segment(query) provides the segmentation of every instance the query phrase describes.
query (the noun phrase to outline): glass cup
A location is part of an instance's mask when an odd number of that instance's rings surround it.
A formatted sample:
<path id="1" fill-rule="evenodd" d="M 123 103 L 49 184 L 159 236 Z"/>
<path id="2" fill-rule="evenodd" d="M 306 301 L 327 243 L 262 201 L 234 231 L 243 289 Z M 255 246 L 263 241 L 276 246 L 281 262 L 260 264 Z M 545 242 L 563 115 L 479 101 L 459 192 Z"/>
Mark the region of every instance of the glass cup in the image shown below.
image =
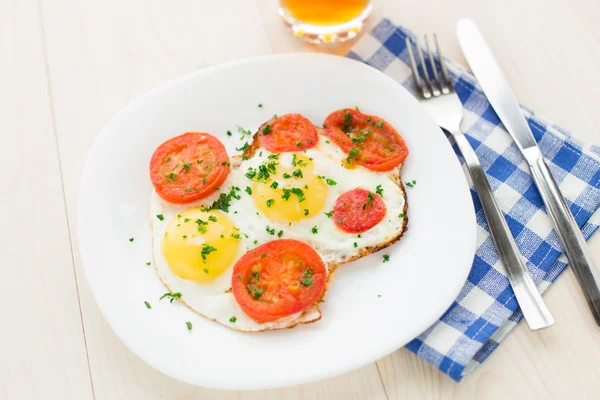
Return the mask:
<path id="1" fill-rule="evenodd" d="M 279 13 L 285 22 L 296 36 L 313 43 L 327 43 L 342 42 L 356 37 L 362 28 L 364 20 L 368 17 L 372 9 L 372 2 L 368 0 L 279 0 Z"/>

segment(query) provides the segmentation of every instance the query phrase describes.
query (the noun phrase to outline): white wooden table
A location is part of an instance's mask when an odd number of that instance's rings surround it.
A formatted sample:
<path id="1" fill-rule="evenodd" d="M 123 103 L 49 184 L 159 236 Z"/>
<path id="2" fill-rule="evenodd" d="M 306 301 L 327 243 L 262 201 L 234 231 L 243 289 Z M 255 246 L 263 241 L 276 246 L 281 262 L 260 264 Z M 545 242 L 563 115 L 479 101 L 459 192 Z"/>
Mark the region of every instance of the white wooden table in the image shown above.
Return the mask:
<path id="1" fill-rule="evenodd" d="M 0 134 L 3 150 L 0 159 L 0 233 L 2 292 L 0 307 L 0 399 L 166 399 L 219 398 L 232 399 L 463 398 L 600 398 L 600 332 L 594 325 L 571 271 L 566 271 L 545 297 L 556 319 L 556 326 L 535 334 L 522 323 L 478 371 L 458 385 L 404 349 L 362 369 L 322 382 L 264 392 L 229 392 L 199 388 L 177 382 L 143 363 L 122 344 L 101 316 L 85 280 L 74 237 L 80 176 L 87 152 L 100 129 L 114 113 L 143 92 L 174 77 L 214 64 L 272 52 L 309 51 L 346 52 L 348 45 L 330 49 L 308 46 L 286 33 L 275 12 L 277 0 L 126 0 L 0 0 Z M 584 139 L 600 143 L 600 79 L 600 8 L 595 0 L 509 0 L 502 1 L 454 0 L 450 9 L 446 0 L 379 0 L 374 16 L 390 16 L 420 34 L 437 31 L 445 54 L 464 63 L 453 33 L 456 19 L 467 14 L 476 20 L 498 57 L 520 100 Z M 598 234 L 590 243 L 600 260 L 600 240 Z"/>

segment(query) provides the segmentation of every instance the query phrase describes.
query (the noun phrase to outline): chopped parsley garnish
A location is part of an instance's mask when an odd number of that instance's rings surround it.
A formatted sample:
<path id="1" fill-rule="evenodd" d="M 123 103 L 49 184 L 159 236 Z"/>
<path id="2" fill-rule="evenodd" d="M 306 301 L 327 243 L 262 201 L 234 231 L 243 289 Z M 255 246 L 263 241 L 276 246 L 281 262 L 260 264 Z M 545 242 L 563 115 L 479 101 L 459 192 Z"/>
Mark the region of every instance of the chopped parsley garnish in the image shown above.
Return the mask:
<path id="1" fill-rule="evenodd" d="M 266 126 L 262 129 L 261 134 L 264 135 L 268 134 L 272 132 L 272 128 L 270 124 L 266 124 Z"/>
<path id="2" fill-rule="evenodd" d="M 131 242 L 135 241 L 134 240 L 133 236 L 132 238 L 129 238 L 130 243 Z"/>
<path id="3" fill-rule="evenodd" d="M 269 154 L 269 156 L 267 158 L 270 160 L 279 160 L 279 154 Z"/>
<path id="4" fill-rule="evenodd" d="M 329 140 L 325 140 L 325 143 L 330 144 L 331 142 Z"/>
<path id="5" fill-rule="evenodd" d="M 295 170 L 292 174 L 294 177 L 299 178 L 303 178 L 303 174 L 301 170 L 300 169 L 296 169 L 298 170 Z"/>
<path id="6" fill-rule="evenodd" d="M 390 260 L 390 256 L 388 254 L 384 254 L 383 257 L 383 261 L 384 263 L 389 261 Z"/>
<path id="7" fill-rule="evenodd" d="M 187 235 L 183 235 L 182 237 L 183 239 L 187 239 Z"/>
<path id="8" fill-rule="evenodd" d="M 233 317 L 230 317 L 229 321 L 232 323 L 234 323 L 238 320 L 237 319 L 235 316 L 231 316 Z"/>
<path id="9" fill-rule="evenodd" d="M 404 213 L 400 213 L 398 217 L 400 218 L 404 218 L 405 214 L 404 216 Z"/>
<path id="10" fill-rule="evenodd" d="M 266 232 L 272 235 L 276 234 L 275 233 L 275 229 L 274 228 L 270 228 L 267 224 L 266 228 Z"/>
<path id="11" fill-rule="evenodd" d="M 383 187 L 382 189 L 381 185 L 377 185 L 376 188 L 376 194 L 377 194 L 382 197 L 383 191 Z"/>
<path id="12" fill-rule="evenodd" d="M 358 246 L 357 242 L 352 243 L 354 244 L 354 248 L 357 248 Z"/>
<path id="13" fill-rule="evenodd" d="M 231 234 L 231 237 L 235 239 L 241 239 L 241 235 L 238 233 L 234 234 Z"/>
<path id="14" fill-rule="evenodd" d="M 351 141 L 353 143 L 358 143 L 362 144 L 364 140 L 365 139 L 371 135 L 373 133 L 369 130 L 367 130 L 363 132 L 365 133 L 361 133 L 356 137 L 352 138 Z"/>
<path id="15" fill-rule="evenodd" d="M 371 120 L 370 116 L 369 118 L 368 116 L 366 119 L 367 122 L 370 122 Z"/>
<path id="16" fill-rule="evenodd" d="M 313 272 L 311 268 L 308 268 L 304 275 L 304 278 L 310 278 L 312 276 Z"/>
<path id="17" fill-rule="evenodd" d="M 360 112 L 359 107 L 357 106 L 355 106 L 355 110 L 358 112 Z"/>
<path id="18" fill-rule="evenodd" d="M 149 266 L 151 265 L 151 262 L 146 262 L 146 265 Z"/>
<path id="19" fill-rule="evenodd" d="M 378 128 L 382 128 L 384 125 L 384 121 L 381 121 L 377 123 L 377 126 Z"/>
<path id="20" fill-rule="evenodd" d="M 304 216 L 307 216 L 309 214 L 309 210 L 308 209 L 304 209 Z"/>
<path id="21" fill-rule="evenodd" d="M 209 274 L 209 270 L 205 268 L 204 267 L 203 272 L 208 275 Z"/>
<path id="22" fill-rule="evenodd" d="M 331 179 L 327 178 L 325 180 L 327 184 L 327 185 L 331 186 L 335 186 L 337 183 L 337 182 Z"/>
<path id="23" fill-rule="evenodd" d="M 258 170 L 254 168 L 250 167 L 247 171 L 245 175 L 248 179 L 266 182 L 269 178 L 271 174 L 275 174 L 277 162 L 268 162 L 262 164 L 258 166 Z"/>
<path id="24" fill-rule="evenodd" d="M 215 247 L 208 245 L 205 242 L 202 246 L 201 251 L 201 256 L 204 264 L 205 262 L 206 264 L 206 256 L 212 252 L 216 251 L 217 250 Z"/>
<path id="25" fill-rule="evenodd" d="M 220 210 L 228 213 L 232 198 L 234 198 L 238 200 L 242 197 L 235 192 L 241 190 L 237 186 L 233 186 L 228 194 L 221 193 L 219 197 L 211 206 L 207 208 L 203 208 L 202 211 L 205 212 L 213 210 Z"/>
<path id="26" fill-rule="evenodd" d="M 348 133 L 350 131 L 352 118 L 352 114 L 348 111 L 346 111 L 343 116 L 344 120 L 343 127 L 342 125 L 341 129 L 344 133 Z"/>
<path id="27" fill-rule="evenodd" d="M 148 309 L 151 309 L 152 308 L 149 302 L 148 301 L 144 301 L 144 303 Z"/>
<path id="28" fill-rule="evenodd" d="M 227 132 L 227 136 L 232 136 L 232 132 L 229 130 L 227 130 L 226 134 Z"/>
<path id="29" fill-rule="evenodd" d="M 282 237 L 283 233 L 284 233 L 283 230 L 280 230 L 277 235 L 278 237 Z"/>
<path id="30" fill-rule="evenodd" d="M 184 218 L 184 222 L 189 222 L 190 220 L 190 218 L 186 218 L 188 217 Z"/>
<path id="31" fill-rule="evenodd" d="M 274 199 L 268 199 L 266 202 L 267 207 L 269 207 L 270 208 L 273 204 L 275 201 Z"/>
<path id="32" fill-rule="evenodd" d="M 193 326 L 191 322 L 189 320 L 188 322 L 187 320 L 186 325 L 189 331 L 190 330 L 191 330 Z"/>
<path id="33" fill-rule="evenodd" d="M 245 192 L 249 194 L 250 195 L 252 195 L 252 190 L 251 188 L 247 186 L 245 189 Z"/>
<path id="34" fill-rule="evenodd" d="M 213 222 L 217 222 L 217 218 L 213 215 L 210 215 L 208 218 L 209 221 Z"/>
<path id="35" fill-rule="evenodd" d="M 296 141 L 295 145 L 296 143 L 296 147 L 297 145 L 298 147 L 302 145 L 301 141 Z"/>
<path id="36" fill-rule="evenodd" d="M 267 254 L 266 253 L 262 253 L 264 254 L 261 254 L 261 258 L 266 258 Z"/>
<path id="37" fill-rule="evenodd" d="M 245 151 L 247 150 L 249 146 L 248 147 L 248 142 L 245 142 L 244 145 L 239 148 L 236 148 L 237 151 Z"/>
<path id="38" fill-rule="evenodd" d="M 170 303 L 171 303 L 175 300 L 180 300 L 181 298 L 181 294 L 180 292 L 172 293 L 169 292 L 165 293 L 158 299 L 161 300 L 164 298 L 168 298 Z"/>
<path id="39" fill-rule="evenodd" d="M 187 163 L 184 163 L 183 166 L 183 168 L 186 173 L 190 171 L 191 164 Z"/>
<path id="40" fill-rule="evenodd" d="M 251 135 L 253 133 L 249 130 L 246 130 L 240 126 L 238 124 L 237 129 L 239 133 Z"/>
<path id="41" fill-rule="evenodd" d="M 308 165 L 306 162 L 300 159 L 297 159 L 297 155 L 295 154 L 293 154 L 292 162 L 292 166 L 305 167 Z"/>
<path id="42" fill-rule="evenodd" d="M 314 283 L 315 282 L 310 279 L 304 279 L 299 282 L 304 286 L 312 286 Z"/>
<path id="43" fill-rule="evenodd" d="M 253 179 L 255 177 L 257 172 L 256 171 L 254 168 L 250 167 L 245 174 L 245 176 L 249 179 Z"/>
<path id="44" fill-rule="evenodd" d="M 313 234 L 317 234 L 318 233 L 318 229 L 317 226 L 314 226 L 311 231 L 312 231 Z"/>
<path id="45" fill-rule="evenodd" d="M 407 186 L 412 188 L 413 186 L 414 188 L 414 184 L 411 182 L 406 182 L 406 184 Z"/>
<path id="46" fill-rule="evenodd" d="M 289 200 L 291 194 L 293 194 L 297 196 L 300 203 L 306 200 L 304 193 L 301 188 L 296 188 L 288 189 L 284 188 L 282 198 L 286 200 Z"/>
<path id="47" fill-rule="evenodd" d="M 355 148 L 350 149 L 348 156 L 346 159 L 347 163 L 351 163 L 354 160 L 356 160 L 358 155 L 360 151 L 360 149 L 355 147 Z"/>
<path id="48" fill-rule="evenodd" d="M 209 224 L 206 222 L 200 219 L 196 219 L 196 221 L 195 221 L 198 226 L 198 231 L 202 233 L 203 234 L 207 232 L 207 228 L 204 226 Z"/>
<path id="49" fill-rule="evenodd" d="M 259 279 L 259 273 L 257 272 L 253 272 L 251 275 L 253 279 L 255 279 L 257 282 Z"/>
<path id="50" fill-rule="evenodd" d="M 274 181 L 270 186 L 270 188 L 275 189 L 277 189 L 278 185 L 278 182 Z"/>
<path id="51" fill-rule="evenodd" d="M 342 221 L 342 218 L 338 218 L 337 221 L 338 223 L 342 223 L 343 219 Z"/>
<path id="52" fill-rule="evenodd" d="M 284 179 L 288 179 L 292 177 L 290 174 L 286 173 L 284 173 L 283 176 Z"/>
<path id="53" fill-rule="evenodd" d="M 329 218 L 331 218 L 333 214 L 333 211 L 331 211 L 323 213 Z"/>
<path id="54" fill-rule="evenodd" d="M 260 102 L 258 105 L 259 108 L 262 108 L 263 106 L 262 102 L 261 104 Z"/>
<path id="55" fill-rule="evenodd" d="M 177 178 L 177 174 L 176 174 L 172 172 L 169 174 L 169 178 L 173 180 Z"/>
<path id="56" fill-rule="evenodd" d="M 373 207 L 373 204 L 374 196 L 372 192 L 369 192 L 368 195 L 368 199 L 367 201 L 370 206 Z"/>
<path id="57" fill-rule="evenodd" d="M 159 214 L 155 216 L 161 221 L 165 220 L 164 219 L 164 218 L 163 214 Z"/>
<path id="58" fill-rule="evenodd" d="M 190 187 L 186 187 L 184 191 L 187 193 L 188 192 L 192 190 L 192 188 Z"/>

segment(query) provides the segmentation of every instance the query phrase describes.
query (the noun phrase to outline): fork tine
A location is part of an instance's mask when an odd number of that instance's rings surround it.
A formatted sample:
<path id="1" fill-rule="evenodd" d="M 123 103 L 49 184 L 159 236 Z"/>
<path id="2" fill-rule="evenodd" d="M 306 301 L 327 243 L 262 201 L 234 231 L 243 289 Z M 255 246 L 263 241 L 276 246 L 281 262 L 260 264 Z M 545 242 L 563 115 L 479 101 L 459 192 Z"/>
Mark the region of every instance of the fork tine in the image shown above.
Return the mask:
<path id="1" fill-rule="evenodd" d="M 442 93 L 447 94 L 453 91 L 453 86 L 449 76 L 443 56 L 438 42 L 437 36 L 434 32 L 434 39 L 437 50 L 438 58 L 440 63 L 442 74 L 445 82 L 441 86 Z"/>
<path id="2" fill-rule="evenodd" d="M 416 90 L 421 94 L 421 96 L 427 99 L 431 97 L 431 93 L 425 90 L 425 88 L 421 82 L 420 76 L 418 70 L 412 49 L 412 45 L 408 38 L 406 38 L 405 41 L 408 52 L 410 63 L 411 65 L 412 75 Z"/>
<path id="3" fill-rule="evenodd" d="M 439 76 L 432 52 L 431 51 L 427 35 L 424 35 L 425 46 L 427 52 L 430 65 L 432 69 L 435 82 L 436 86 L 432 85 L 433 96 L 436 97 L 440 95 L 440 90 L 443 90 L 442 85 L 440 81 Z"/>
<path id="4" fill-rule="evenodd" d="M 433 87 L 433 86 L 430 79 L 428 71 L 424 61 L 422 50 L 418 39 L 416 39 L 415 42 L 420 63 L 423 70 L 423 74 L 425 83 L 425 87 L 429 95 L 430 98 L 432 94 L 431 91 Z"/>

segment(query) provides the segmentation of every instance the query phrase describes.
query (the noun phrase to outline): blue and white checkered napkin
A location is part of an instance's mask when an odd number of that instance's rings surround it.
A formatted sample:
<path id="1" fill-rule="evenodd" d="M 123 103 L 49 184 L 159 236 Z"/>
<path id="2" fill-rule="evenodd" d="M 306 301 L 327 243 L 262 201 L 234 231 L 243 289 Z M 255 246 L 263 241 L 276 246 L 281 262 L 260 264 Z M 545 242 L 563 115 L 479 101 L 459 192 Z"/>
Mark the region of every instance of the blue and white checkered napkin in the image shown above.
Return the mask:
<path id="1" fill-rule="evenodd" d="M 511 138 L 499 120 L 471 73 L 457 64 L 450 62 L 449 70 L 456 90 L 465 108 L 464 130 L 470 143 L 477 153 L 514 237 L 540 292 L 544 292 L 567 266 L 561 243 L 553 230 L 539 194 L 531 178 L 528 167 Z M 471 186 L 478 227 L 477 248 L 473 266 L 463 289 L 446 313 L 432 326 L 407 345 L 408 349 L 427 361 L 457 381 L 471 372 L 485 360 L 521 319 L 522 315 L 490 234 L 477 194 Z M 544 156 L 586 239 L 590 238 L 600 224 L 600 146 L 588 146 L 573 138 L 570 133 L 537 116 L 533 111 L 523 107 L 524 113 Z M 414 93 L 405 41 L 406 36 L 414 40 L 414 33 L 383 19 L 354 46 L 348 57 L 362 61 L 384 72 Z"/>

